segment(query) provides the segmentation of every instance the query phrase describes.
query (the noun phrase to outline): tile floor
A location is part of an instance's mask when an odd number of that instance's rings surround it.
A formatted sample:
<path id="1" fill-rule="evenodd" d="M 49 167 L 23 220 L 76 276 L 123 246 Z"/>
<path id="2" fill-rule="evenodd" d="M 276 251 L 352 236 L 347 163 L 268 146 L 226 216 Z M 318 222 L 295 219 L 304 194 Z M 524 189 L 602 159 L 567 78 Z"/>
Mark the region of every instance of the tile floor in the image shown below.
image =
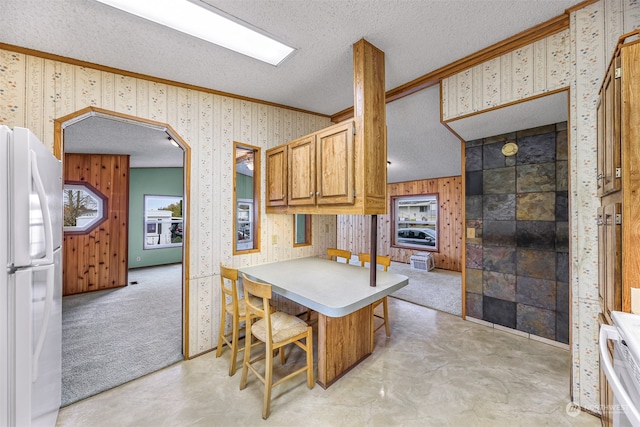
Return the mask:
<path id="1" fill-rule="evenodd" d="M 382 426 L 600 426 L 599 418 L 582 412 L 574 416 L 568 414 L 570 379 L 570 353 L 566 350 L 389 297 L 392 334 L 390 339 L 385 338 L 383 328 L 377 332 L 375 352 L 325 391 L 317 385 L 309 391 L 302 374 L 274 388 L 270 416 L 266 421 L 261 419 L 262 385 L 250 372 L 247 389 L 239 391 L 240 368 L 234 377 L 228 377 L 229 350 L 216 360 L 215 351 L 175 365 L 61 409 L 56 426 Z M 289 356 L 286 367 L 302 361 L 302 353 L 296 348 Z"/>

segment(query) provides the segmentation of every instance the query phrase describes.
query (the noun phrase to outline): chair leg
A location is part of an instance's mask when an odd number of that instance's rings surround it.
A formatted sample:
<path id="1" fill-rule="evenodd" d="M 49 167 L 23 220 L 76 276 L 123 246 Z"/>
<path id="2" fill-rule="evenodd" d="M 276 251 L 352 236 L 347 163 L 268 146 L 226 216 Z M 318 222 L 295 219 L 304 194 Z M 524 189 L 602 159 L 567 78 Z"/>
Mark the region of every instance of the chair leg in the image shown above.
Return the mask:
<path id="1" fill-rule="evenodd" d="M 237 314 L 233 314 L 233 324 L 231 350 L 231 357 L 229 371 L 229 376 L 233 376 L 236 371 L 236 366 L 238 350 L 239 321 Z"/>
<path id="2" fill-rule="evenodd" d="M 223 305 L 222 310 L 219 332 L 218 345 L 217 344 L 216 356 L 217 358 L 221 356 L 223 344 L 223 338 L 225 331 L 226 315 L 226 311 L 224 306 Z"/>
<path id="3" fill-rule="evenodd" d="M 306 363 L 307 361 L 307 380 L 308 388 L 311 389 L 314 387 L 313 362 L 313 348 L 312 327 L 308 326 L 307 332 L 307 336 L 305 341 L 307 354 L 306 353 L 307 358 Z"/>
<path id="4" fill-rule="evenodd" d="M 272 385 L 273 356 L 273 350 L 271 346 L 267 345 L 265 363 L 264 388 L 264 392 L 263 409 L 262 416 L 265 420 L 269 417 L 270 413 L 270 405 Z M 281 353 L 283 348 L 280 348 Z"/>
<path id="5" fill-rule="evenodd" d="M 252 340 L 250 329 L 248 327 L 245 337 L 245 346 L 244 353 L 241 379 L 240 384 L 240 390 L 242 390 L 246 387 L 248 368 L 250 360 Z"/>
<path id="6" fill-rule="evenodd" d="M 385 325 L 386 335 L 388 338 L 391 337 L 391 332 L 390 328 L 388 310 L 387 297 L 384 297 L 383 302 L 384 323 Z"/>

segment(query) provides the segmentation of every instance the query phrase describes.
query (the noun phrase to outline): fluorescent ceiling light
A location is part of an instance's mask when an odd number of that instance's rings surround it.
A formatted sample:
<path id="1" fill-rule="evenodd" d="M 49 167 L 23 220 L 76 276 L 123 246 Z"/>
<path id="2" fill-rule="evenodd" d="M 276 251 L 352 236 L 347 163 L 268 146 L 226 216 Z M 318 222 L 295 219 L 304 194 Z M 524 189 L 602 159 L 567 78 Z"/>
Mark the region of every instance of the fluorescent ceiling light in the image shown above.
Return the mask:
<path id="1" fill-rule="evenodd" d="M 100 2 L 196 37 L 276 66 L 295 50 L 294 49 L 238 22 L 213 11 L 209 7 L 200 6 L 187 0 L 96 0 Z"/>

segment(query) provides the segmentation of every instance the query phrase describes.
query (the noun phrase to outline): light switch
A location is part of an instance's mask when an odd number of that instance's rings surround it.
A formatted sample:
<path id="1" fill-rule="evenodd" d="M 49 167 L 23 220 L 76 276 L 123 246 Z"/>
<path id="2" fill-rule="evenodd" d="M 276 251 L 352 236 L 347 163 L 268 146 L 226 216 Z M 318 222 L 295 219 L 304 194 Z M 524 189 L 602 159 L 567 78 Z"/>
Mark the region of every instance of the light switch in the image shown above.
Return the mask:
<path id="1" fill-rule="evenodd" d="M 467 227 L 467 238 L 474 239 L 476 234 L 475 232 L 475 228 L 473 228 L 469 227 L 468 229 Z"/>
<path id="2" fill-rule="evenodd" d="M 278 235 L 272 235 L 272 245 L 277 245 L 278 243 Z"/>

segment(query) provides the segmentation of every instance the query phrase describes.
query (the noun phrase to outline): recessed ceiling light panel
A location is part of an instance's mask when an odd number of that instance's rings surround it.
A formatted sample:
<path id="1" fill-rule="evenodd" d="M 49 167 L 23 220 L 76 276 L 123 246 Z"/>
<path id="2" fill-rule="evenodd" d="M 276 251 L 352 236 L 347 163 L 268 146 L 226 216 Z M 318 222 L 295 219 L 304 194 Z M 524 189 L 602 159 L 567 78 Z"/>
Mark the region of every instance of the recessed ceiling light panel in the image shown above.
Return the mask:
<path id="1" fill-rule="evenodd" d="M 276 66 L 291 54 L 295 49 L 280 42 L 240 22 L 214 10 L 201 2 L 196 3 L 186 0 L 96 0 L 102 3 L 171 28 L 270 64 Z"/>

